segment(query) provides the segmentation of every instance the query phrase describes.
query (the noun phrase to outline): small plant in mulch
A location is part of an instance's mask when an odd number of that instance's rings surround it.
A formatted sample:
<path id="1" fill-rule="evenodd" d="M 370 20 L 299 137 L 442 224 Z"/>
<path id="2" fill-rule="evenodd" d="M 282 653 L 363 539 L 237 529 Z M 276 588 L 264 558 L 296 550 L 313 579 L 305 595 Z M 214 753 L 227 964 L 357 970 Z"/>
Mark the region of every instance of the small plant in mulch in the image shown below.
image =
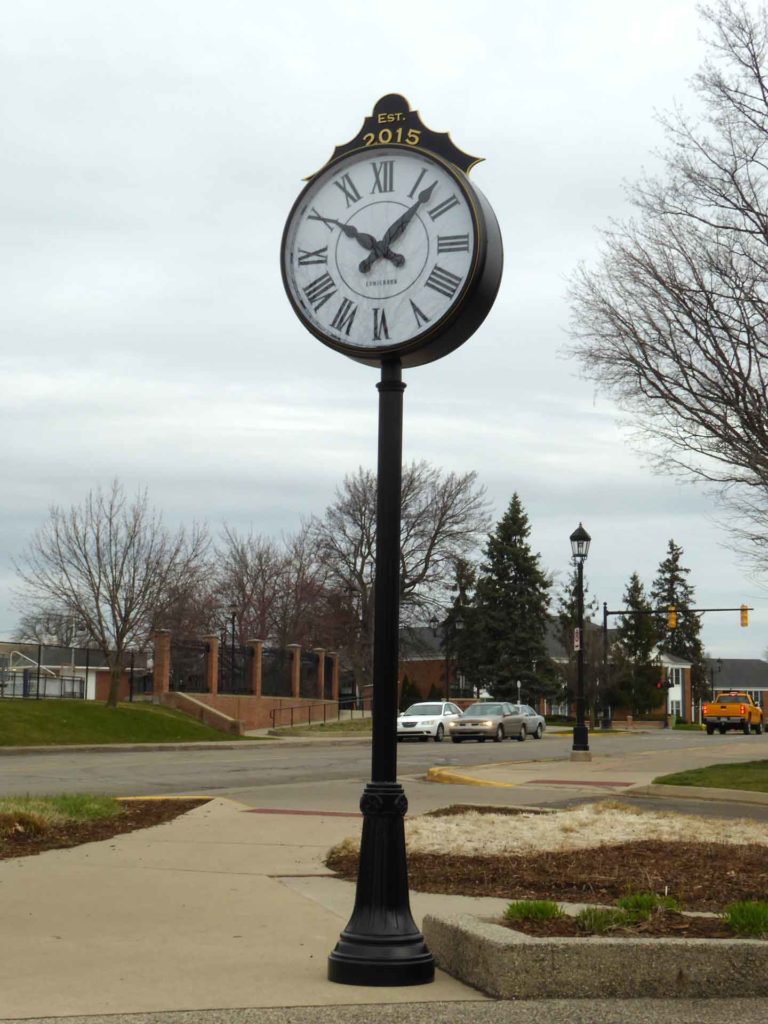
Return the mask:
<path id="1" fill-rule="evenodd" d="M 628 893 L 617 901 L 617 906 L 628 913 L 635 915 L 637 920 L 649 919 L 653 913 L 658 910 L 680 911 L 682 909 L 678 900 L 673 897 L 666 895 L 662 896 L 652 892 Z"/>
<path id="2" fill-rule="evenodd" d="M 755 901 L 731 904 L 722 915 L 687 915 L 681 911 L 679 903 L 670 897 L 648 892 L 626 894 L 615 907 L 586 907 L 576 915 L 568 914 L 559 904 L 549 900 L 521 900 L 510 903 L 501 922 L 509 927 L 537 937 L 642 937 L 731 939 L 738 938 L 768 938 L 768 904 Z"/>
<path id="3" fill-rule="evenodd" d="M 522 900 L 510 903 L 505 912 L 505 919 L 510 922 L 549 920 L 563 916 L 563 910 L 558 904 L 550 900 Z"/>
<path id="4" fill-rule="evenodd" d="M 581 932 L 592 935 L 604 935 L 632 922 L 632 915 L 621 908 L 610 908 L 588 907 L 579 912 L 575 919 L 576 926 Z"/>
<path id="5" fill-rule="evenodd" d="M 722 913 L 723 919 L 736 934 L 745 937 L 764 939 L 768 937 L 768 901 L 738 901 L 728 905 Z"/>

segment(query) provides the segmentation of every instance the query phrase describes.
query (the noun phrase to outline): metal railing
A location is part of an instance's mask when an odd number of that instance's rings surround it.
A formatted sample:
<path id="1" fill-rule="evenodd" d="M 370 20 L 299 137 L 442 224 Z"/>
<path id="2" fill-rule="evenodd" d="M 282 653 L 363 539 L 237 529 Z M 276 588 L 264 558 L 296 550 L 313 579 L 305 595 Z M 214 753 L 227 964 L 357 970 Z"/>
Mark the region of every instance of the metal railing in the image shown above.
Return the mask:
<path id="1" fill-rule="evenodd" d="M 292 727 L 296 725 L 323 723 L 345 719 L 353 720 L 357 711 L 357 717 L 362 719 L 371 717 L 371 707 L 356 708 L 353 706 L 341 709 L 338 702 L 318 702 L 309 704 L 292 705 L 288 707 L 273 708 L 270 713 L 273 728 L 278 727 L 277 716 L 284 714 L 290 714 L 290 722 L 279 722 L 284 727 Z M 312 717 L 312 710 L 319 707 L 323 709 L 322 717 Z"/>
<path id="2" fill-rule="evenodd" d="M 85 678 L 80 676 L 58 676 L 36 675 L 28 670 L 16 671 L 0 671 L 0 699 L 85 699 Z"/>

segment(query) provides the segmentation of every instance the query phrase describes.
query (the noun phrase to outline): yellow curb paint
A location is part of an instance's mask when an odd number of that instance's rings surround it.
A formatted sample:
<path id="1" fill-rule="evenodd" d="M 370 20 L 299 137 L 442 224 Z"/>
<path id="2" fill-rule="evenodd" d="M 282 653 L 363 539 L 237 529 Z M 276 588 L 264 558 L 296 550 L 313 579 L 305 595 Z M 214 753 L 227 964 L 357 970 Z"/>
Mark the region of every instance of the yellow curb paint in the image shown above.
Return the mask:
<path id="1" fill-rule="evenodd" d="M 482 780 L 445 769 L 432 768 L 427 771 L 427 779 L 432 782 L 448 784 L 459 784 L 490 787 L 495 788 L 518 788 L 518 784 L 490 781 Z"/>

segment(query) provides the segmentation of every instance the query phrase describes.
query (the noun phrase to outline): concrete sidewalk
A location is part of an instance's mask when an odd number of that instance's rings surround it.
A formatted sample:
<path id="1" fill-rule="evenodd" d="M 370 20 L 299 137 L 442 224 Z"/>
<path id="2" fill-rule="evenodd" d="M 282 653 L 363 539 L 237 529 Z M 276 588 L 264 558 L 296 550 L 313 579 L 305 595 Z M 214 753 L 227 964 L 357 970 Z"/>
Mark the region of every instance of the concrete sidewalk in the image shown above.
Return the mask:
<path id="1" fill-rule="evenodd" d="M 326 961 L 353 906 L 354 886 L 331 875 L 322 863 L 328 849 L 345 836 L 359 832 L 361 819 L 354 806 L 345 811 L 302 807 L 300 791 L 294 791 L 292 806 L 254 808 L 226 799 L 216 799 L 166 824 L 73 849 L 0 862 L 0 1020 L 68 1018 L 154 1024 L 327 1021 L 445 1021 L 715 1021 L 705 1000 L 684 1008 L 683 1001 L 670 1000 L 669 1016 L 657 1006 L 648 1018 L 634 1005 L 608 1001 L 598 1014 L 594 1005 L 505 1003 L 497 1015 L 494 1002 L 439 971 L 432 985 L 386 989 L 335 985 L 326 980 Z M 511 803 L 536 804 L 540 795 L 557 790 L 583 795 L 628 792 L 664 771 L 664 752 L 596 755 L 591 762 L 550 761 L 510 762 L 465 770 L 433 769 L 430 775 L 447 782 L 449 774 L 509 793 Z M 495 917 L 507 901 L 411 893 L 412 911 L 419 927 L 424 915 L 483 910 Z M 747 1000 L 739 1015 L 742 1022 L 761 1020 L 764 1009 Z M 696 758 L 718 760 L 713 747 Z M 454 801 L 451 787 L 445 787 L 444 805 Z M 483 789 L 477 788 L 477 803 L 483 803 Z"/>
<path id="2" fill-rule="evenodd" d="M 0 938 L 0 1019 L 233 1008 L 484 1000 L 482 995 L 439 972 L 434 985 L 387 989 L 385 1001 L 381 989 L 330 984 L 326 979 L 326 961 L 351 913 L 355 887 L 332 877 L 321 861 L 331 845 L 360 828 L 360 816 L 290 812 L 261 814 L 230 800 L 217 799 L 164 825 L 67 850 L 0 862 L 0 899 L 3 910 Z M 427 896 L 413 899 L 414 917 L 464 900 Z"/>

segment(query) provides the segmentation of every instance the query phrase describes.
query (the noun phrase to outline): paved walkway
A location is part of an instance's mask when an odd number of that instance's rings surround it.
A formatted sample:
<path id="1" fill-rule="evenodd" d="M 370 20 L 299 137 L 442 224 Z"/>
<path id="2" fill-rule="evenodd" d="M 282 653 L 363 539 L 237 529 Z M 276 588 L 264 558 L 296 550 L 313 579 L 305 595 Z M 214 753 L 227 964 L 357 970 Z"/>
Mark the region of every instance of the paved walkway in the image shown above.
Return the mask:
<path id="1" fill-rule="evenodd" d="M 670 1000 L 641 1014 L 638 1005 L 606 1001 L 605 1007 L 543 1003 L 497 1004 L 439 971 L 433 985 L 386 989 L 333 985 L 326 980 L 326 960 L 351 912 L 354 886 L 331 876 L 321 861 L 329 847 L 361 826 L 355 807 L 347 813 L 309 811 L 294 798 L 293 807 L 256 809 L 219 798 L 167 824 L 74 849 L 0 862 L 0 1021 L 58 1018 L 138 1024 L 256 1024 L 389 1021 L 513 1022 L 560 1021 L 714 1021 L 711 1005 Z M 660 769 L 661 754 L 644 761 L 641 755 L 618 758 L 596 756 L 592 762 L 513 762 L 470 770 L 476 781 L 509 787 L 518 797 L 552 787 L 626 791 L 631 784 L 645 785 Z M 424 914 L 484 906 L 491 915 L 500 911 L 505 902 L 412 893 L 412 910 L 419 925 Z M 764 1003 L 747 999 L 737 1012 L 742 1024 L 765 1019 Z"/>

